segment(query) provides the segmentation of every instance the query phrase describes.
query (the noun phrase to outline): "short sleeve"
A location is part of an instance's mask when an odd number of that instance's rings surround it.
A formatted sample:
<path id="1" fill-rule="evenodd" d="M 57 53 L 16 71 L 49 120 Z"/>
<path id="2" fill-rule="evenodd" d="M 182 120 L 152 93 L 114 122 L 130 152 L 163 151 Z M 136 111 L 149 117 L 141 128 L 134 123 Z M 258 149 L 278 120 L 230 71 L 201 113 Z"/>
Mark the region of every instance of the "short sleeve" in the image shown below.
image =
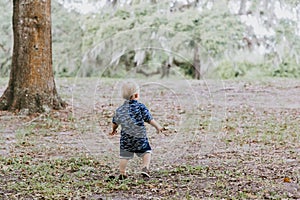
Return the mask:
<path id="1" fill-rule="evenodd" d="M 112 119 L 112 123 L 119 125 L 117 124 L 119 124 L 117 119 L 118 119 L 116 114 L 115 114 Z"/>
<path id="2" fill-rule="evenodd" d="M 143 119 L 145 122 L 150 122 L 153 118 L 150 112 L 144 104 L 141 104 L 140 106 Z"/>

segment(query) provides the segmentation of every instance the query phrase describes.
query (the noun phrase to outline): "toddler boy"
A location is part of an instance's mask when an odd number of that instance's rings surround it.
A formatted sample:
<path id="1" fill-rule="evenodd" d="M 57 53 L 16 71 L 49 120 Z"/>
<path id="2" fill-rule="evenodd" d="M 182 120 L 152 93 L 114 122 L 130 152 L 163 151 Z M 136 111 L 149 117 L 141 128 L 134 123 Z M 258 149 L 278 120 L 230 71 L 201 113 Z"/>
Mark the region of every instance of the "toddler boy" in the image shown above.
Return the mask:
<path id="1" fill-rule="evenodd" d="M 142 175 L 145 177 L 150 177 L 149 171 L 149 167 L 151 158 L 151 149 L 146 132 L 146 128 L 144 122 L 146 122 L 155 127 L 158 133 L 162 131 L 163 129 L 153 118 L 146 106 L 138 101 L 139 97 L 139 88 L 136 82 L 128 81 L 123 84 L 121 90 L 122 92 L 122 96 L 125 100 L 124 104 L 117 109 L 113 118 L 112 122 L 113 122 L 111 135 L 117 134 L 117 129 L 119 125 L 121 126 L 120 149 L 120 174 L 119 179 L 126 179 L 126 168 L 128 161 L 133 158 L 135 153 L 139 157 L 143 157 L 142 168 Z"/>

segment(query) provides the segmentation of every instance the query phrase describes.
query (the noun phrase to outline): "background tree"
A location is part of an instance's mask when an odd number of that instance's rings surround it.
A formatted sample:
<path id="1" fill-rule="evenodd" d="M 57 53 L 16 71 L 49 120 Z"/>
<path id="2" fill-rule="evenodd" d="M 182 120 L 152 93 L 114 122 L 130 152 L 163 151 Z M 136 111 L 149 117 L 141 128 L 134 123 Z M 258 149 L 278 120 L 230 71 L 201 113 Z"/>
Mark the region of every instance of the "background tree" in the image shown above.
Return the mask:
<path id="1" fill-rule="evenodd" d="M 71 10 L 69 11 L 60 4 L 55 1 L 52 1 L 52 26 L 53 66 L 55 76 L 62 77 L 67 77 L 76 76 L 79 69 L 81 65 L 82 56 L 82 42 L 84 37 L 84 33 L 81 26 L 82 24 L 82 15 L 77 11 Z"/>
<path id="2" fill-rule="evenodd" d="M 13 30 L 14 42 L 13 49 L 12 64 L 8 86 L 0 100 L 0 109 L 3 110 L 23 111 L 26 113 L 41 112 L 53 109 L 59 109 L 65 106 L 64 102 L 59 97 L 56 90 L 52 66 L 51 21 L 51 0 L 40 1 L 36 0 L 13 0 Z"/>
<path id="3" fill-rule="evenodd" d="M 9 67 L 11 63 L 11 53 L 12 35 L 11 31 L 12 29 L 11 22 L 11 18 L 12 12 L 10 0 L 2 0 L 4 1 L 0 1 L 0 25 L 1 29 L 0 46 L 0 77 L 5 77 L 9 75 Z"/>

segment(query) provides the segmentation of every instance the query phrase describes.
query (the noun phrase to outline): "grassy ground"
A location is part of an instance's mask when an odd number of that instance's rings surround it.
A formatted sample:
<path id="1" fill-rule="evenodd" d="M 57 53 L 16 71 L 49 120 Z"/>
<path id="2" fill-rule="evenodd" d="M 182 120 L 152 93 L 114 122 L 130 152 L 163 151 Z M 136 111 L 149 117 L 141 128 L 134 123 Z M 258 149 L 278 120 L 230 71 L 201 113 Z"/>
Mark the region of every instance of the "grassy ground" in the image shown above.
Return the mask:
<path id="1" fill-rule="evenodd" d="M 146 181 L 139 176 L 140 159 L 136 158 L 130 162 L 128 168 L 129 178 L 123 182 L 109 177 L 118 175 L 118 144 L 119 136 L 109 137 L 108 134 L 111 129 L 111 120 L 114 110 L 124 101 L 118 97 L 120 80 L 98 79 L 58 79 L 57 86 L 61 97 L 67 101 L 70 106 L 65 110 L 31 116 L 20 116 L 0 110 L 0 199 L 285 199 L 300 199 L 300 118 L 300 80 L 276 79 L 253 81 L 224 81 L 210 80 L 206 81 L 184 80 L 137 80 L 141 86 L 141 101 L 149 107 L 155 119 L 168 129 L 164 134 L 156 134 L 154 129 L 148 125 L 148 134 L 154 151 L 151 167 L 152 178 Z M 4 91 L 8 79 L 0 79 L 0 94 Z"/>

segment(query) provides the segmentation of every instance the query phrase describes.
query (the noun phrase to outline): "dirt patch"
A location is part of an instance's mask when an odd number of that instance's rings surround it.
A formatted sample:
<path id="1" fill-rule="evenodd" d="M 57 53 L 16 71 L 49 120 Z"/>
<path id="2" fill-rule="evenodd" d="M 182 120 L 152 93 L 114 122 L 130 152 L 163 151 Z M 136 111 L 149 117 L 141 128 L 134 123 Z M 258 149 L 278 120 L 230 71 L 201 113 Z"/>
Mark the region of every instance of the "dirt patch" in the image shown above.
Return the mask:
<path id="1" fill-rule="evenodd" d="M 158 136 L 152 127 L 148 126 L 148 133 L 154 151 L 151 167 L 153 179 L 146 181 L 139 179 L 139 160 L 134 158 L 128 167 L 130 178 L 125 182 L 107 181 L 106 177 L 112 174 L 117 175 L 118 164 L 119 136 L 111 138 L 107 135 L 111 129 L 111 119 L 115 110 L 123 101 L 119 96 L 119 81 L 102 79 L 59 79 L 57 82 L 59 93 L 69 104 L 68 109 L 34 116 L 19 116 L 0 110 L 0 145 L 1 165 L 0 198 L 38 198 L 42 196 L 52 198 L 75 198 L 112 199 L 199 198 L 230 198 L 253 199 L 300 198 L 300 138 L 299 133 L 300 95 L 299 80 L 282 79 L 258 81 L 234 81 L 156 80 L 137 80 L 141 86 L 141 101 L 147 105 L 156 120 L 169 129 Z M 44 162 L 54 175 L 45 175 L 48 185 L 36 187 L 33 193 L 28 184 L 41 184 L 39 179 L 32 183 L 25 178 Z M 62 185 L 56 192 L 57 196 L 48 191 L 53 180 Z M 64 184 L 56 177 L 56 173 L 68 176 Z M 22 179 L 27 180 L 21 185 L 15 182 Z M 80 163 L 69 158 L 81 158 Z M 1 84 L 0 91 L 4 91 L 5 85 Z M 57 167 L 58 171 L 52 171 L 51 166 Z M 72 187 L 67 190 L 69 195 L 65 195 L 66 187 Z M 79 182 L 72 186 L 71 181 Z M 32 165 L 26 167 L 26 161 Z M 59 164 L 60 159 L 65 164 Z"/>

